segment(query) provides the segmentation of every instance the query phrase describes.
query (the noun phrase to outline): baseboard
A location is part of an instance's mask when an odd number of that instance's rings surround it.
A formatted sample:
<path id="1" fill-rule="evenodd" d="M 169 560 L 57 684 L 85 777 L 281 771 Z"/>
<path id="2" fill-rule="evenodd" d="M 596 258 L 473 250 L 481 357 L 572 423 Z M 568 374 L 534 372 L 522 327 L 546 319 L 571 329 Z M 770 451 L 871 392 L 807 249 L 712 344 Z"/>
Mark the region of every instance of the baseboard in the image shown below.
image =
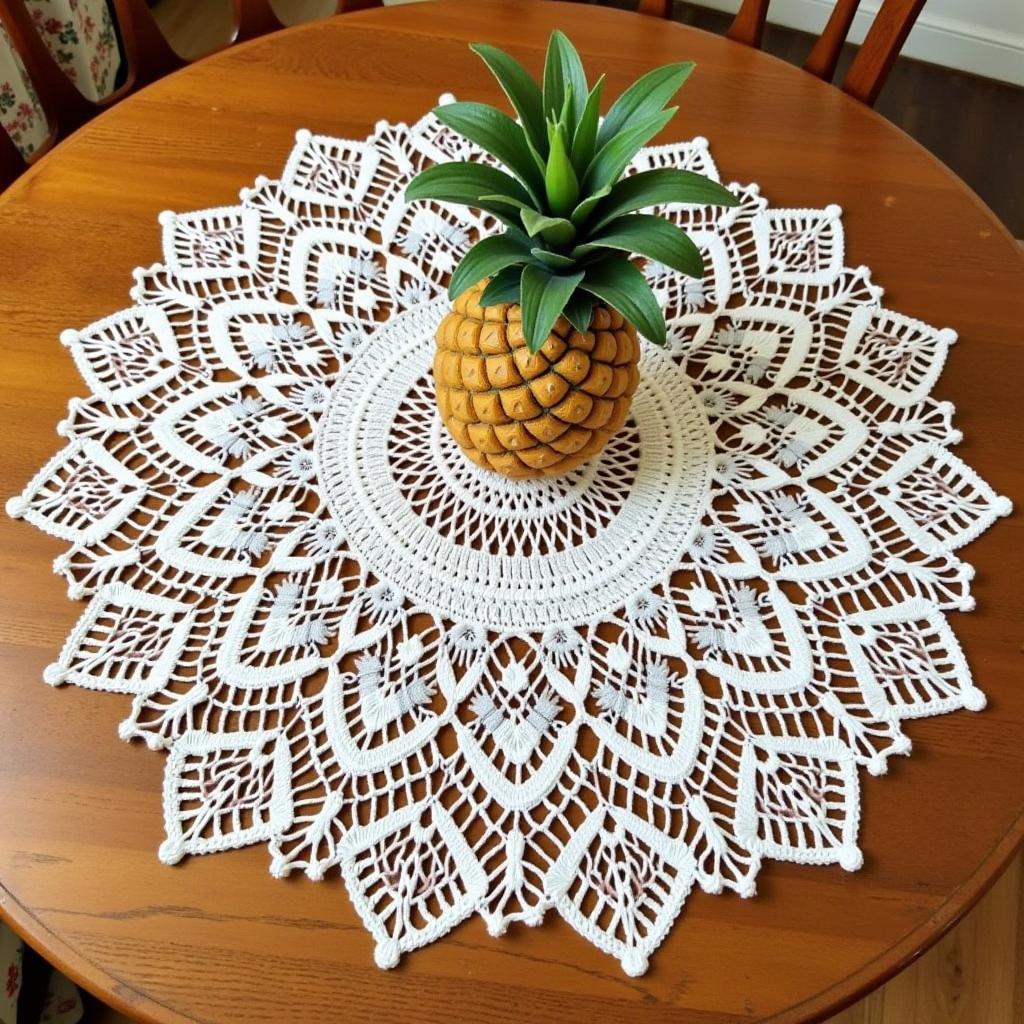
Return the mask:
<path id="1" fill-rule="evenodd" d="M 927 7 L 919 17 L 902 51 L 905 56 L 1024 86 L 1024 34 L 929 13 Z M 783 26 L 817 34 L 823 27 L 833 6 L 832 0 L 773 0 L 769 10 L 769 21 Z M 877 8 L 877 3 L 869 3 L 855 17 L 849 37 L 851 42 L 861 43 Z M 704 7 L 735 13 L 739 0 L 695 0 Z"/>

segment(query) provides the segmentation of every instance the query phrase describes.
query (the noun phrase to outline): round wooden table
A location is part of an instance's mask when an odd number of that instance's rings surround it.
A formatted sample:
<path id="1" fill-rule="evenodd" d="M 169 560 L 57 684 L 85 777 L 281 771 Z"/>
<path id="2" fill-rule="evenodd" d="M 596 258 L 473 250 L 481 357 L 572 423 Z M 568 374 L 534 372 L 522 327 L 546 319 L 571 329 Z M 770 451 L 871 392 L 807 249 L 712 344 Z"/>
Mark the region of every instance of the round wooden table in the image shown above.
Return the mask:
<path id="1" fill-rule="evenodd" d="M 62 544 L 0 516 L 4 588 L 0 610 L 0 911 L 29 941 L 86 987 L 139 1020 L 167 1022 L 398 1021 L 567 1022 L 623 1019 L 638 1023 L 818 1020 L 899 971 L 963 914 L 1005 865 L 1024 833 L 1024 694 L 1020 672 L 1024 538 L 1019 517 L 1004 521 L 970 547 L 979 610 L 953 619 L 989 708 L 909 724 L 915 755 L 895 762 L 886 778 L 864 777 L 863 871 L 766 863 L 755 900 L 695 893 L 645 977 L 631 978 L 551 914 L 542 927 L 491 940 L 478 918 L 384 974 L 373 965 L 371 944 L 339 881 L 273 880 L 263 846 L 164 867 L 154 855 L 163 835 L 160 800 L 163 757 L 116 738 L 130 698 L 45 687 L 39 679 L 80 611 L 48 568 Z M 415 120 L 444 92 L 497 102 L 497 88 L 465 44 L 479 39 L 502 44 L 538 70 L 549 31 L 564 28 L 615 92 L 650 66 L 686 58 L 699 62 L 670 131 L 677 137 L 707 135 L 725 180 L 757 181 L 775 207 L 843 205 L 850 265 L 869 263 L 892 308 L 961 333 L 936 393 L 957 403 L 962 455 L 1002 494 L 1024 495 L 1024 423 L 1019 406 L 1024 374 L 1024 255 L 979 199 L 924 150 L 876 114 L 826 84 L 771 57 L 706 33 L 620 11 L 565 3 L 443 2 L 365 12 L 297 28 L 219 54 L 155 84 L 109 111 L 57 148 L 0 199 L 0 334 L 3 350 L 2 481 L 14 493 L 61 444 L 53 431 L 69 397 L 85 390 L 57 336 L 125 306 L 132 268 L 160 258 L 157 212 L 232 204 L 240 187 L 280 169 L 299 128 L 361 138 L 378 119 Z"/>

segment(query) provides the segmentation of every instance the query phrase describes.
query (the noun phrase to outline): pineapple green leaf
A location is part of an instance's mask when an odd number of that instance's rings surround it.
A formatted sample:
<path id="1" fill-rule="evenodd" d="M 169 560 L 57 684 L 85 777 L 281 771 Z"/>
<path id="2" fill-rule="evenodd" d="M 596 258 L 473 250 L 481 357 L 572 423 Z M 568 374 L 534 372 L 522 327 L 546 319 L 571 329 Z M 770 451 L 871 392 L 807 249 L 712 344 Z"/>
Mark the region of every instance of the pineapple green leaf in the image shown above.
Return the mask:
<path id="1" fill-rule="evenodd" d="M 484 43 L 475 43 L 469 47 L 484 61 L 505 93 L 521 121 L 526 137 L 542 158 L 547 152 L 547 142 L 545 130 L 545 120 L 541 89 L 520 63 L 499 48 Z"/>
<path id="2" fill-rule="evenodd" d="M 408 185 L 405 192 L 406 201 L 429 199 L 460 204 L 480 206 L 479 198 L 483 195 L 501 194 L 509 196 L 525 204 L 529 204 L 530 196 L 523 185 L 506 173 L 484 164 L 465 162 L 452 162 L 433 165 L 420 172 Z"/>
<path id="3" fill-rule="evenodd" d="M 557 118 L 556 125 L 563 135 L 563 139 L 568 142 L 572 135 L 572 126 L 575 122 L 573 115 L 573 87 L 571 83 L 566 87 L 563 103 Z"/>
<path id="4" fill-rule="evenodd" d="M 565 316 L 576 329 L 582 333 L 589 329 L 591 320 L 594 301 L 592 296 L 578 287 L 566 304 L 564 311 Z"/>
<path id="5" fill-rule="evenodd" d="M 584 174 L 595 153 L 600 111 L 600 97 L 605 78 L 603 74 L 598 80 L 588 96 L 572 137 L 571 158 L 578 177 Z"/>
<path id="6" fill-rule="evenodd" d="M 635 325 L 641 334 L 656 344 L 664 345 L 666 341 L 666 329 L 663 315 L 657 300 L 643 275 L 629 260 L 621 256 L 613 256 L 587 268 L 581 287 L 606 303 Z"/>
<path id="7" fill-rule="evenodd" d="M 571 120 L 574 125 L 581 115 L 588 93 L 587 81 L 580 56 L 571 42 L 561 31 L 555 29 L 550 38 L 544 66 L 543 89 L 543 112 L 558 117 L 562 109 L 567 90 L 572 89 L 572 99 Z"/>
<path id="8" fill-rule="evenodd" d="M 544 149 L 544 155 L 535 147 L 529 135 L 524 132 L 524 137 L 527 147 L 542 179 L 545 172 L 547 148 Z"/>
<path id="9" fill-rule="evenodd" d="M 560 218 L 549 218 L 537 212 L 537 204 L 525 203 L 510 196 L 498 195 L 481 196 L 481 201 L 477 204 L 480 208 L 493 213 L 505 222 L 511 228 L 518 230 L 525 228 L 531 237 L 546 226 L 555 230 L 559 238 L 563 237 L 567 240 L 556 244 L 569 244 L 575 237 L 575 232 L 570 236 L 565 231 Z M 512 219 L 502 215 L 512 210 Z M 496 210 L 502 210 L 501 215 Z"/>
<path id="10" fill-rule="evenodd" d="M 509 229 L 522 230 L 521 212 L 515 207 L 484 201 L 469 203 L 463 203 L 486 213 L 490 214 L 503 224 Z"/>
<path id="11" fill-rule="evenodd" d="M 536 353 L 541 348 L 570 297 L 584 279 L 584 274 L 559 275 L 544 270 L 531 263 L 524 268 L 521 280 L 521 301 L 523 330 L 529 352 Z"/>
<path id="12" fill-rule="evenodd" d="M 657 216 L 646 214 L 633 214 L 613 220 L 603 229 L 590 237 L 589 241 L 574 248 L 570 255 L 576 260 L 607 248 L 640 254 L 663 264 L 681 273 L 700 278 L 703 274 L 703 260 L 697 247 L 682 229 Z"/>
<path id="13" fill-rule="evenodd" d="M 522 267 L 517 265 L 507 267 L 497 272 L 491 279 L 482 293 L 480 300 L 481 305 L 485 306 L 519 302 L 520 294 Z"/>
<path id="14" fill-rule="evenodd" d="M 502 50 L 480 43 L 472 47 L 495 76 L 519 118 L 519 124 L 502 111 L 477 103 L 452 103 L 436 110 L 439 120 L 500 161 L 507 170 L 475 162 L 457 162 L 431 167 L 418 174 L 406 189 L 406 200 L 427 199 L 476 207 L 507 225 L 506 234 L 483 239 L 470 249 L 452 276 L 449 294 L 455 297 L 477 281 L 489 279 L 481 299 L 484 304 L 521 303 L 524 331 L 532 351 L 542 344 L 560 312 L 579 330 L 588 329 L 595 301 L 613 306 L 653 342 L 665 343 L 666 327 L 654 293 L 628 255 L 640 254 L 690 276 L 703 274 L 701 253 L 684 231 L 667 220 L 643 211 L 668 204 L 737 205 L 738 200 L 719 184 L 692 172 L 665 167 L 627 176 L 633 158 L 672 118 L 677 108 L 663 109 L 693 70 L 693 63 L 678 63 L 651 71 L 626 90 L 612 105 L 603 124 L 600 119 L 604 75 L 589 90 L 579 53 L 559 30 L 550 37 L 541 83 L 535 82 L 519 63 Z"/>
<path id="15" fill-rule="evenodd" d="M 538 247 L 533 247 L 530 251 L 532 256 L 542 264 L 557 272 L 566 269 L 574 269 L 578 262 L 568 256 Z"/>
<path id="16" fill-rule="evenodd" d="M 543 180 L 526 139 L 523 129 L 504 113 L 486 104 L 467 102 L 457 102 L 435 108 L 434 114 L 441 122 L 496 157 L 518 177 L 536 202 L 543 194 Z"/>
<path id="17" fill-rule="evenodd" d="M 549 152 L 545 177 L 545 186 L 548 208 L 554 217 L 567 217 L 576 206 L 580 191 L 579 183 L 567 150 L 564 130 L 559 125 L 551 135 Z"/>
<path id="18" fill-rule="evenodd" d="M 738 205 L 739 200 L 722 185 L 694 172 L 670 168 L 661 168 L 646 171 L 624 178 L 611 189 L 606 200 L 598 204 L 592 230 L 597 230 L 618 217 L 647 207 L 669 203 L 687 203 L 732 206 Z"/>
<path id="19" fill-rule="evenodd" d="M 589 195 L 579 203 L 570 216 L 572 223 L 578 228 L 585 223 L 598 204 L 612 191 L 610 186 L 605 186 Z"/>
<path id="20" fill-rule="evenodd" d="M 513 207 L 519 210 L 536 210 L 536 204 L 524 202 L 511 196 L 499 194 L 489 194 L 480 196 L 481 202 L 490 202 L 501 205 Z"/>
<path id="21" fill-rule="evenodd" d="M 588 195 L 602 187 L 614 184 L 626 169 L 638 151 L 657 134 L 672 119 L 678 108 L 673 107 L 640 120 L 611 139 L 600 148 L 588 168 L 583 181 L 583 191 Z"/>
<path id="22" fill-rule="evenodd" d="M 655 69 L 643 76 L 632 85 L 613 103 L 600 127 L 597 144 L 599 149 L 618 135 L 629 125 L 659 112 L 685 82 L 696 66 L 692 61 L 668 65 Z"/>
<path id="23" fill-rule="evenodd" d="M 451 299 L 457 298 L 464 291 L 482 279 L 512 265 L 525 263 L 531 258 L 531 247 L 529 242 L 521 233 L 510 231 L 503 234 L 485 237 L 479 241 L 468 251 L 451 277 L 448 292 Z"/>
<path id="24" fill-rule="evenodd" d="M 523 224 L 529 236 L 534 237 L 540 235 L 546 243 L 557 247 L 569 245 L 576 238 L 576 229 L 568 219 L 546 216 L 524 207 L 520 213 Z"/>

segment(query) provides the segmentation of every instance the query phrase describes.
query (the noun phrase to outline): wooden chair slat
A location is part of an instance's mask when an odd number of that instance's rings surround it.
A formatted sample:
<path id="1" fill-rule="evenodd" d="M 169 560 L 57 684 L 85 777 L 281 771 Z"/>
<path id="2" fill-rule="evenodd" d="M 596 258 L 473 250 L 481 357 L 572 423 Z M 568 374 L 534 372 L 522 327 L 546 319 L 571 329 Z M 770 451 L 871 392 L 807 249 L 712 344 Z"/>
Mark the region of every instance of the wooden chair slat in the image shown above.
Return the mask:
<path id="1" fill-rule="evenodd" d="M 672 0 L 640 0 L 638 7 L 638 12 L 650 16 L 665 18 L 670 18 L 672 11 Z"/>
<path id="2" fill-rule="evenodd" d="M 892 67 L 926 0 L 885 0 L 876 16 L 841 85 L 842 90 L 869 105 L 873 105 Z"/>
<path id="3" fill-rule="evenodd" d="M 285 27 L 268 0 L 233 0 L 235 30 L 231 41 L 238 42 L 258 37 Z"/>
<path id="4" fill-rule="evenodd" d="M 733 40 L 760 49 L 769 6 L 769 0 L 744 0 L 731 25 L 726 33 L 727 37 Z"/>
<path id="5" fill-rule="evenodd" d="M 859 0 L 838 0 L 821 35 L 815 44 L 804 65 L 804 69 L 824 80 L 831 81 L 834 75 L 842 49 L 855 15 L 859 6 Z"/>
<path id="6" fill-rule="evenodd" d="M 135 88 L 156 80 L 188 63 L 176 52 L 161 31 L 145 0 L 112 0 L 124 43 L 128 65 L 128 89 Z"/>

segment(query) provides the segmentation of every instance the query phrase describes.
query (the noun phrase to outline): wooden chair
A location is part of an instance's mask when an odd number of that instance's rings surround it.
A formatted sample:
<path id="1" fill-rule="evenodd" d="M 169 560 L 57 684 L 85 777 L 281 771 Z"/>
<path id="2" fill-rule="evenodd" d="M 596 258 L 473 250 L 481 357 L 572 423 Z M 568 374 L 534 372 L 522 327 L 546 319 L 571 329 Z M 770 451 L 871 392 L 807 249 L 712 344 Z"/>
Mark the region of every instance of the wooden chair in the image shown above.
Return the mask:
<path id="1" fill-rule="evenodd" d="M 61 69 L 38 33 L 31 16 L 21 0 L 0 0 L 0 19 L 15 50 L 20 57 L 37 95 L 47 121 L 48 131 L 45 141 L 37 148 L 33 157 L 47 151 L 56 141 L 59 132 L 68 133 L 89 118 L 94 104 L 83 96 Z M 117 90 L 110 99 L 115 99 L 122 90 Z"/>
<path id="2" fill-rule="evenodd" d="M 110 0 L 121 33 L 125 71 L 121 86 L 98 102 L 84 97 L 62 70 L 37 31 L 32 18 L 22 0 L 0 0 L 0 17 L 38 95 L 49 129 L 46 139 L 32 154 L 28 162 L 33 161 L 101 110 L 112 105 L 134 90 L 184 66 L 188 61 L 176 52 L 163 34 L 145 0 Z M 225 46 L 283 28 L 268 0 L 233 0 L 233 26 Z M 4 187 L 24 169 L 26 162 L 4 132 L 0 131 L 0 188 Z"/>
<path id="3" fill-rule="evenodd" d="M 884 0 L 840 87 L 846 92 L 868 105 L 873 105 L 903 44 L 926 0 Z M 842 48 L 859 5 L 859 0 L 837 0 L 825 28 L 804 65 L 805 70 L 827 81 L 832 81 Z M 729 38 L 760 49 L 770 0 L 744 0 L 726 34 Z M 672 0 L 640 0 L 638 11 L 645 14 L 667 18 L 671 17 Z"/>

